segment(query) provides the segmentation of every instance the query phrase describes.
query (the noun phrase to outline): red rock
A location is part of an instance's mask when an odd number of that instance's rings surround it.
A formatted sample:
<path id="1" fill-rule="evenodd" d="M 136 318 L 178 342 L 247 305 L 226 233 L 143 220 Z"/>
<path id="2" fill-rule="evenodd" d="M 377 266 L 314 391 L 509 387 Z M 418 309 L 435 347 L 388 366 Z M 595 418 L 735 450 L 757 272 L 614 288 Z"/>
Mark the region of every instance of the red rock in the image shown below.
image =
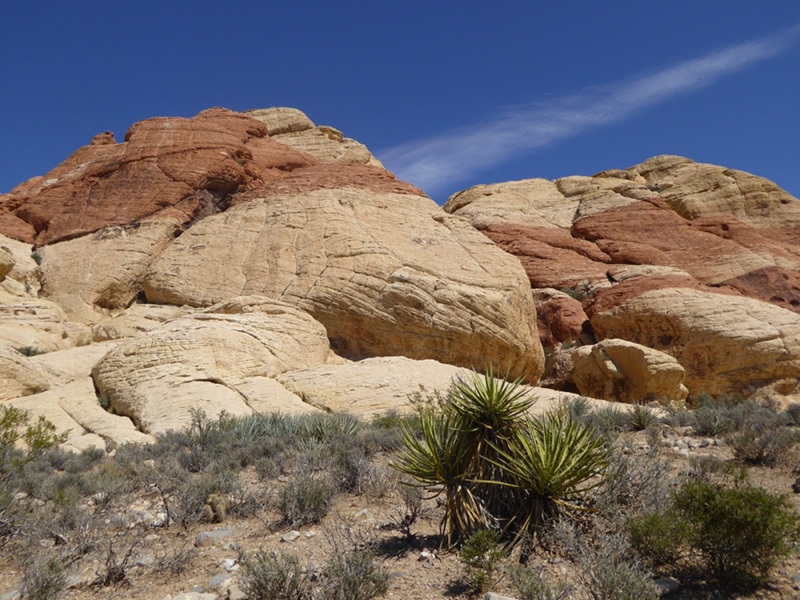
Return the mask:
<path id="1" fill-rule="evenodd" d="M 571 287 L 585 280 L 604 280 L 606 271 L 612 259 L 594 243 L 573 237 L 568 229 L 556 228 L 536 228 L 497 224 L 486 227 L 481 231 L 504 250 L 518 257 L 526 271 L 533 287 L 538 288 L 549 287 L 559 289 Z"/>
<path id="2" fill-rule="evenodd" d="M 198 191 L 210 193 L 217 209 L 226 207 L 232 195 L 277 179 L 296 169 L 316 164 L 316 159 L 269 139 L 265 124 L 241 114 L 223 109 L 210 109 L 192 118 L 154 118 L 134 124 L 127 132 L 123 144 L 113 144 L 113 136 L 102 134 L 90 145 L 82 148 L 44 177 L 17 188 L 0 203 L 0 233 L 39 245 L 73 238 L 112 225 L 123 225 L 163 211 L 183 224 L 190 222 L 208 205 L 198 200 Z"/>

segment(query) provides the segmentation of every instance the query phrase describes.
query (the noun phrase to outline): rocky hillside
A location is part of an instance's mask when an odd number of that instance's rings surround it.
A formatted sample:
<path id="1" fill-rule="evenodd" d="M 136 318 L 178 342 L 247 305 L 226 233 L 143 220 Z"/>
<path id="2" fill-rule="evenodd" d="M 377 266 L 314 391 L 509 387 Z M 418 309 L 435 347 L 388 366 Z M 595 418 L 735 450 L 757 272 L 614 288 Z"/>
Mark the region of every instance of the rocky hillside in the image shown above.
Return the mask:
<path id="1" fill-rule="evenodd" d="M 154 118 L 133 125 L 118 144 L 111 133 L 100 134 L 49 173 L 23 183 L 0 199 L 0 400 L 42 414 L 70 433 L 68 445 L 76 449 L 150 439 L 153 434 L 186 425 L 193 407 L 214 415 L 221 412 L 345 410 L 362 414 L 403 406 L 420 384 L 429 390 L 444 389 L 459 368 L 493 369 L 528 382 L 609 400 L 679 402 L 689 393 L 756 393 L 783 401 L 794 398 L 800 376 L 800 203 L 773 184 L 755 176 L 676 157 L 658 157 L 629 169 L 554 181 L 532 180 L 472 188 L 451 197 L 443 209 L 410 184 L 395 179 L 363 145 L 293 109 L 275 108 L 243 113 L 214 108 L 191 118 Z"/>

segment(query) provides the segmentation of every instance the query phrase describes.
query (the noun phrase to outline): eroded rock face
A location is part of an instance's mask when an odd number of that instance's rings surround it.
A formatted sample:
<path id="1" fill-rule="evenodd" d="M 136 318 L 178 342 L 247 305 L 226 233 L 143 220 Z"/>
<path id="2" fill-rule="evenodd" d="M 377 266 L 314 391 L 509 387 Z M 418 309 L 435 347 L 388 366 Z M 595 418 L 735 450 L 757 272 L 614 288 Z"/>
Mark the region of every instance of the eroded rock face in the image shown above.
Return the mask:
<path id="1" fill-rule="evenodd" d="M 648 291 L 643 286 L 640 292 L 617 297 L 612 301 L 605 301 L 603 292 L 598 293 L 595 308 L 589 312 L 594 331 L 601 338 L 621 338 L 666 352 L 675 357 L 686 372 L 684 383 L 691 393 L 707 392 L 711 394 L 736 393 L 748 395 L 759 388 L 781 381 L 780 391 L 784 394 L 793 394 L 800 378 L 800 315 L 770 304 L 749 298 L 713 293 L 698 287 L 657 287 Z"/>
<path id="2" fill-rule="evenodd" d="M 173 220 L 146 220 L 132 225 L 104 228 L 94 233 L 70 240 L 48 245 L 40 250 L 42 256 L 43 292 L 47 297 L 61 306 L 71 320 L 92 324 L 118 314 L 132 303 L 142 290 L 141 285 L 146 271 L 152 261 L 174 238 L 179 228 Z"/>
<path id="3" fill-rule="evenodd" d="M 269 139 L 264 123 L 238 113 L 222 109 L 209 109 L 192 118 L 154 118 L 131 126 L 121 144 L 108 143 L 107 137 L 79 150 L 43 178 L 14 190 L 0 203 L 0 232 L 25 242 L 43 245 L 74 238 L 110 226 L 128 225 L 155 213 L 184 225 L 226 207 L 230 195 L 276 179 L 294 169 L 315 164 L 314 158 Z"/>
<path id="4" fill-rule="evenodd" d="M 130 417 L 143 432 L 152 433 L 181 428 L 189 423 L 191 408 L 202 408 L 213 418 L 223 410 L 233 415 L 250 414 L 255 408 L 248 403 L 248 393 L 239 390 L 239 386 L 254 378 L 271 378 L 286 371 L 324 364 L 329 348 L 324 327 L 306 314 L 286 304 L 262 298 L 248 297 L 228 300 L 204 311 L 170 321 L 145 335 L 122 343 L 104 357 L 91 371 L 97 388 L 108 397 L 115 413 Z"/>
<path id="5" fill-rule="evenodd" d="M 466 218 L 507 251 L 519 257 L 534 287 L 567 288 L 585 281 L 603 281 L 609 269 L 618 264 L 651 265 L 681 269 L 702 284 L 729 285 L 761 299 L 800 307 L 800 299 L 793 283 L 786 283 L 779 295 L 756 291 L 752 281 L 769 277 L 791 282 L 800 265 L 800 202 L 774 184 L 756 176 L 711 165 L 699 164 L 680 157 L 660 156 L 625 170 L 609 170 L 590 177 L 568 177 L 551 182 L 537 179 L 471 188 L 449 198 L 444 210 Z"/>
<path id="6" fill-rule="evenodd" d="M 199 223 L 175 241 L 153 264 L 143 286 L 149 302 L 204 306 L 238 294 L 256 294 L 285 301 L 308 312 L 325 325 L 335 351 L 349 357 L 400 355 L 418 359 L 432 358 L 460 366 L 488 366 L 535 383 L 543 369 L 543 353 L 534 333 L 535 312 L 528 283 L 516 260 L 499 250 L 464 221 L 444 214 L 431 200 L 417 195 L 377 171 L 364 166 L 351 172 L 380 175 L 368 189 L 369 179 L 357 179 L 349 186 L 341 167 L 331 179 L 301 180 L 287 189 L 292 177 L 253 193 L 247 201 Z"/>

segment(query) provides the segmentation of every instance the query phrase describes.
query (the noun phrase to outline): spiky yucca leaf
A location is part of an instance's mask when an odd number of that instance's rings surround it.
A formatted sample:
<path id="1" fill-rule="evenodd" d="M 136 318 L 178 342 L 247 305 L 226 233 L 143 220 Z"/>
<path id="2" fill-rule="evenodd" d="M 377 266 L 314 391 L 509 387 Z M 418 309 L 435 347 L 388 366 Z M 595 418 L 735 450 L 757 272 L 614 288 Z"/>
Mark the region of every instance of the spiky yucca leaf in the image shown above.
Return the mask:
<path id="1" fill-rule="evenodd" d="M 419 438 L 406 425 L 401 425 L 404 445 L 398 453 L 397 460 L 391 464 L 393 468 L 415 479 L 425 486 L 442 486 L 445 496 L 445 513 L 441 523 L 442 533 L 447 535 L 448 545 L 463 538 L 472 531 L 494 525 L 491 516 L 485 509 L 481 500 L 473 492 L 471 464 L 472 451 L 462 431 L 455 425 L 456 418 L 450 411 L 441 415 L 423 414 L 420 421 L 421 433 Z"/>
<path id="2" fill-rule="evenodd" d="M 536 400 L 520 382 L 495 377 L 491 367 L 483 375 L 473 372 L 458 378 L 454 383 L 449 396 L 448 409 L 454 414 L 456 423 L 471 451 L 470 463 L 475 481 L 475 494 L 481 498 L 486 509 L 502 523 L 513 511 L 514 498 L 496 484 L 510 481 L 507 474 L 497 466 L 497 449 L 508 451 L 510 440 L 525 421 L 525 416 Z"/>
<path id="3" fill-rule="evenodd" d="M 528 421 L 528 427 L 516 431 L 509 450 L 497 448 L 499 458 L 497 465 L 511 478 L 512 484 L 501 484 L 515 489 L 517 497 L 517 510 L 511 521 L 520 533 L 539 526 L 547 516 L 558 514 L 574 515 L 588 509 L 583 501 L 587 492 L 601 484 L 608 462 L 609 450 L 591 428 L 577 423 L 561 411 L 545 415 L 539 419 Z"/>

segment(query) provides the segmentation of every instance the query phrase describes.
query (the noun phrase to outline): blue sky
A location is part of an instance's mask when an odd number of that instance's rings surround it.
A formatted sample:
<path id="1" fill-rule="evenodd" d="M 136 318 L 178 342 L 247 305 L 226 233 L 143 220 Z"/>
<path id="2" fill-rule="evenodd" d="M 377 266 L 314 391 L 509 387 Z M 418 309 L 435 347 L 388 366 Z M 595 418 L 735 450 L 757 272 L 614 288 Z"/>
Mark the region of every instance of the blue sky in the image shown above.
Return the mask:
<path id="1" fill-rule="evenodd" d="M 337 2 L 101 1 L 64 2 L 3 0 L 0 5 L 3 36 L 0 45 L 0 192 L 32 176 L 45 173 L 100 131 L 112 130 L 120 141 L 131 123 L 153 116 L 189 116 L 214 105 L 238 110 L 289 105 L 304 110 L 315 123 L 331 125 L 367 145 L 392 170 L 442 203 L 450 194 L 471 185 L 534 177 L 552 178 L 631 166 L 657 154 L 677 154 L 765 176 L 800 197 L 800 1 L 613 1 L 511 2 L 407 0 L 403 3 L 343 0 Z"/>

